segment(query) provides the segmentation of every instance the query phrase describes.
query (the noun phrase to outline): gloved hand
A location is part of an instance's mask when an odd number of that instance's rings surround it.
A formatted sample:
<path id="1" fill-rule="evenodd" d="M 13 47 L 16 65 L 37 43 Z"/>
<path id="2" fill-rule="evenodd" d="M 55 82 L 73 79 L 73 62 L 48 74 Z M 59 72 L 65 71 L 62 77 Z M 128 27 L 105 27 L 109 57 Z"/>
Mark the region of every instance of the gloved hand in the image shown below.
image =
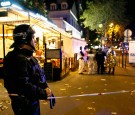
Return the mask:
<path id="1" fill-rule="evenodd" d="M 48 98 L 48 99 L 50 102 L 50 108 L 53 109 L 53 107 L 54 107 L 56 102 L 53 94 L 50 88 L 47 87 L 45 90 L 47 94 Z"/>
<path id="2" fill-rule="evenodd" d="M 51 97 L 52 96 L 52 92 L 50 88 L 47 87 L 45 90 L 47 95 L 47 97 Z"/>
<path id="3" fill-rule="evenodd" d="M 50 101 L 50 108 L 53 109 L 53 107 L 54 107 L 56 102 L 55 98 L 51 98 L 49 99 Z M 53 92 L 51 97 L 54 97 Z"/>

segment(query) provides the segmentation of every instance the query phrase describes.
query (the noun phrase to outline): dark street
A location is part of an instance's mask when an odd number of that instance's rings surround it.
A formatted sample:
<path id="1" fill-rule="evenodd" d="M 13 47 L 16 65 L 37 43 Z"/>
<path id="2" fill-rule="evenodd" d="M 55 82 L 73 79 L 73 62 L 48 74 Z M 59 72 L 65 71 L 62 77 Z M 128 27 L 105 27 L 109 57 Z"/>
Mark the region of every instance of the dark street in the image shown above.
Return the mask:
<path id="1" fill-rule="evenodd" d="M 135 90 L 135 76 L 134 67 L 130 66 L 126 68 L 116 67 L 115 75 L 107 75 L 109 74 L 100 75 L 96 74 L 92 75 L 87 75 L 87 73 L 82 74 L 84 75 L 80 75 L 76 72 L 78 71 L 72 72 L 71 71 L 70 75 L 59 81 L 53 82 L 49 82 L 49 85 L 56 97 L 60 97 L 62 96 L 62 98 L 60 98 L 56 99 L 56 106 L 52 109 L 50 109 L 49 104 L 48 102 L 44 101 L 41 100 L 41 111 L 42 115 L 48 115 L 46 114 L 55 115 L 76 115 L 74 114 L 83 115 L 135 115 L 135 108 L 134 110 L 135 104 L 135 96 L 134 92 L 130 92 L 130 91 Z M 0 103 L 3 107 L 4 108 L 0 110 L 0 115 L 13 115 L 12 109 L 11 109 L 8 96 L 5 92 L 6 91 L 1 84 L 0 89 L 1 94 L 0 99 Z M 78 97 L 71 97 L 75 95 L 78 95 Z M 106 91 L 107 94 L 103 95 Z M 84 94 L 89 94 L 85 96 L 84 95 Z M 122 92 L 122 91 L 126 91 L 127 92 Z"/>
<path id="2" fill-rule="evenodd" d="M 126 91 L 135 89 L 135 78 L 134 76 L 120 75 L 113 75 L 115 76 L 109 75 L 78 75 L 75 71 L 74 73 L 70 73 L 72 74 L 61 81 L 52 83 L 50 83 L 50 87 L 51 87 L 55 94 L 55 96 L 68 96 L 86 94 L 99 93 L 97 96 L 88 96 L 71 98 L 70 96 L 69 98 L 57 99 L 56 105 L 53 110 L 49 109 L 49 105 L 44 103 L 45 104 L 41 103 L 42 105 L 42 111 L 43 115 L 49 114 L 54 115 L 76 115 L 74 114 L 83 115 L 135 115 L 135 108 L 134 110 L 135 104 L 135 95 L 131 96 L 131 92 L 125 93 L 120 93 L 119 91 L 126 90 Z M 119 94 L 114 94 L 102 95 L 99 94 L 101 93 L 106 92 L 116 92 L 117 90 Z"/>

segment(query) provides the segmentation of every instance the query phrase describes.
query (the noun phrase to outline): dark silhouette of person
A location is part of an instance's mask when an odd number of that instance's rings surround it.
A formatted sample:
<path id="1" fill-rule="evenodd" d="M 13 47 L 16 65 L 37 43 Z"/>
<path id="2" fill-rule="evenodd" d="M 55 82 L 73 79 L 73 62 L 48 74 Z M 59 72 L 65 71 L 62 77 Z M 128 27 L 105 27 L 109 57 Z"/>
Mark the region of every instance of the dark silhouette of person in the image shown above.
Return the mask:
<path id="1" fill-rule="evenodd" d="M 10 98 L 11 98 L 11 105 L 15 115 L 40 115 L 40 108 L 39 99 L 47 100 L 50 101 L 51 107 L 52 108 L 53 107 L 55 103 L 55 99 L 48 99 L 48 97 L 50 97 L 54 96 L 46 81 L 46 78 L 43 70 L 40 66 L 36 58 L 32 56 L 35 50 L 34 30 L 30 27 L 30 25 L 23 24 L 15 27 L 15 29 L 13 31 L 13 37 L 14 43 L 9 47 L 11 48 L 15 48 L 7 54 L 4 59 L 4 86 L 7 90 Z"/>
<path id="2" fill-rule="evenodd" d="M 106 55 L 104 51 L 101 50 L 103 49 L 99 48 L 95 56 L 95 57 L 97 64 L 97 73 L 100 74 L 100 73 L 103 74 L 104 72 L 104 65 L 105 57 Z"/>

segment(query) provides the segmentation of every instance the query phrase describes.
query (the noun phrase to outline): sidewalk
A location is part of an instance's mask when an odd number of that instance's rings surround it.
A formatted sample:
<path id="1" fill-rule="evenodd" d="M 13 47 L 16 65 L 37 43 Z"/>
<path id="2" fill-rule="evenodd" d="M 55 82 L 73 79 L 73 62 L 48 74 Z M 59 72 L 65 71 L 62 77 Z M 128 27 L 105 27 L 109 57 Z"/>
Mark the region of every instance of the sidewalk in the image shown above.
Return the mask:
<path id="1" fill-rule="evenodd" d="M 135 64 L 127 64 L 126 67 L 121 68 L 123 67 L 121 66 L 116 66 L 115 71 L 115 75 L 126 76 L 134 76 L 135 78 Z"/>

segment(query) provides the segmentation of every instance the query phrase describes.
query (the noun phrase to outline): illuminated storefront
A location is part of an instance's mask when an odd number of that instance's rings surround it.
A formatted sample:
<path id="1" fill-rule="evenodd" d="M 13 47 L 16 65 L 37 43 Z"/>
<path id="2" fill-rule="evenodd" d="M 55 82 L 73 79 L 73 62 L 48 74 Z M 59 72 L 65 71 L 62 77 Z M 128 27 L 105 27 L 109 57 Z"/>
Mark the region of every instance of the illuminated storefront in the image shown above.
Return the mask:
<path id="1" fill-rule="evenodd" d="M 0 21 L 0 49 L 1 67 L 2 65 L 2 60 L 7 53 L 8 52 L 13 49 L 9 49 L 10 46 L 13 42 L 12 35 L 13 29 L 14 29 L 16 25 L 24 23 L 26 24 L 30 24 L 35 30 L 35 38 L 37 43 L 36 44 L 36 49 L 35 56 L 40 60 L 41 64 L 42 67 L 45 61 L 45 49 L 60 49 L 63 44 L 63 39 L 66 38 L 71 37 L 69 34 L 63 31 L 55 25 L 49 21 L 48 20 L 48 19 L 39 14 L 35 14 L 30 11 L 26 11 L 21 8 L 21 7 L 14 5 L 16 4 L 11 4 L 13 5 L 9 7 L 4 7 L 0 8 L 0 14 L 1 12 Z M 64 59 L 65 58 L 60 57 L 59 59 L 49 59 L 46 61 L 55 61 L 56 65 L 55 67 L 60 69 L 61 71 L 60 72 L 65 69 L 62 63 Z M 61 61 L 61 64 L 57 64 L 60 63 Z M 61 74 L 64 75 L 64 73 Z M 53 55 L 55 55 L 54 53 Z M 45 47 L 46 45 L 46 48 Z"/>
<path id="2" fill-rule="evenodd" d="M 41 67 L 42 65 L 43 67 L 45 62 L 49 62 L 53 63 L 53 68 L 58 68 L 60 72 L 60 77 L 61 77 L 68 73 L 70 69 L 70 58 L 73 57 L 74 57 L 75 50 L 76 48 L 79 49 L 77 45 L 77 41 L 76 44 L 74 41 L 76 40 L 70 34 L 59 28 L 45 17 L 39 14 L 35 14 L 31 11 L 26 11 L 20 7 L 14 4 L 13 4 L 9 7 L 1 7 L 0 10 L 0 55 L 1 67 L 2 65 L 2 60 L 7 53 L 8 52 L 13 49 L 9 49 L 10 45 L 13 43 L 12 34 L 13 30 L 15 27 L 17 25 L 25 23 L 26 24 L 30 24 L 35 30 L 36 47 L 36 51 L 34 55 L 38 58 L 41 63 Z M 51 49 L 56 49 L 60 51 L 60 56 L 59 58 L 55 58 L 55 56 L 51 58 L 46 57 L 46 52 L 50 50 Z"/>

